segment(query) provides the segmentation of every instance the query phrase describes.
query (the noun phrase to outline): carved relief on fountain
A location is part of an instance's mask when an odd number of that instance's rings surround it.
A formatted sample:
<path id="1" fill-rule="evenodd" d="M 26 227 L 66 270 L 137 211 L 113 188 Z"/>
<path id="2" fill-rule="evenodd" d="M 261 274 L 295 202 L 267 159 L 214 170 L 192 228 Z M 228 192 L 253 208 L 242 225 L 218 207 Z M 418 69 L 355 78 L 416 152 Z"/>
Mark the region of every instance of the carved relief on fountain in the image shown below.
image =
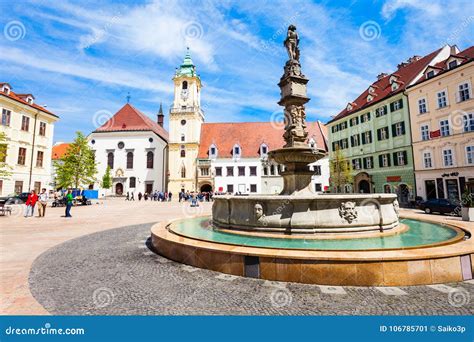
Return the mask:
<path id="1" fill-rule="evenodd" d="M 339 214 L 341 218 L 349 223 L 349 224 L 356 220 L 358 216 L 358 213 L 356 209 L 356 203 L 351 201 L 346 201 L 348 202 L 341 202 L 341 204 L 339 208 Z"/>

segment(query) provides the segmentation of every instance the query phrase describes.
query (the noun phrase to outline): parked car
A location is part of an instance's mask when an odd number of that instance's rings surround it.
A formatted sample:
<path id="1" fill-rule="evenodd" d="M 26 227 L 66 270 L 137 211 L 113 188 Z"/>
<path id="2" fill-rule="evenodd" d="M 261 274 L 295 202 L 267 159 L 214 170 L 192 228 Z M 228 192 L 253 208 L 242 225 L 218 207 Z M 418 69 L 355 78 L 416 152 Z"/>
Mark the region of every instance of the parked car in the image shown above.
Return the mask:
<path id="1" fill-rule="evenodd" d="M 0 197 L 0 203 L 3 203 L 7 205 L 16 204 L 22 204 L 26 202 L 28 197 L 29 192 L 23 192 L 25 193 L 18 194 L 14 194 L 3 197 Z"/>
<path id="2" fill-rule="evenodd" d="M 425 213 L 430 214 L 434 212 L 437 212 L 441 214 L 446 214 L 455 215 L 459 216 L 461 211 L 459 205 L 446 199 L 429 199 L 431 200 L 424 201 L 419 204 L 419 209 L 423 210 Z"/>

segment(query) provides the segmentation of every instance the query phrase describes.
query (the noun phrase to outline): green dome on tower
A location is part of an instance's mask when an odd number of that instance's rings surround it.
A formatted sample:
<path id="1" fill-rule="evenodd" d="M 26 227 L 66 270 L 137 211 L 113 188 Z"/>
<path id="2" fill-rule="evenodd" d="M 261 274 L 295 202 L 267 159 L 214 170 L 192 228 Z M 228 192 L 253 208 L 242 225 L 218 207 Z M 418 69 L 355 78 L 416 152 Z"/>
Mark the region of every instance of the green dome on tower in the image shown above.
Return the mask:
<path id="1" fill-rule="evenodd" d="M 196 69 L 194 64 L 191 58 L 190 52 L 188 46 L 187 51 L 182 64 L 181 64 L 179 68 L 176 69 L 175 77 L 179 77 L 183 76 L 188 77 L 198 77 L 199 79 L 199 75 L 196 73 Z"/>

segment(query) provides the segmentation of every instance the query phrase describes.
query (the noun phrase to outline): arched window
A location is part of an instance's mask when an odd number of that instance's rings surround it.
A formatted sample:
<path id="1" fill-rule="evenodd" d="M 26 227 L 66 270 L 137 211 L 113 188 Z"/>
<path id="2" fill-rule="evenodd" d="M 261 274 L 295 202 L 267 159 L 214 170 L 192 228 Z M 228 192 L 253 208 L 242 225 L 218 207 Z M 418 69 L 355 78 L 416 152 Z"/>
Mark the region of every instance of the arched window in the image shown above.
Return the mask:
<path id="1" fill-rule="evenodd" d="M 128 152 L 127 155 L 127 160 L 126 165 L 127 169 L 133 169 L 133 159 L 134 157 L 133 152 Z"/>
<path id="2" fill-rule="evenodd" d="M 186 178 L 186 169 L 184 165 L 181 167 L 181 178 Z"/>
<path id="3" fill-rule="evenodd" d="M 147 167 L 148 169 L 152 169 L 154 164 L 154 153 L 152 151 L 148 151 L 150 152 L 147 152 Z"/>
<path id="4" fill-rule="evenodd" d="M 263 143 L 262 145 L 261 143 L 260 150 L 260 155 L 263 157 L 267 155 L 268 151 L 268 147 L 267 145 Z"/>
<path id="5" fill-rule="evenodd" d="M 188 89 L 188 82 L 187 81 L 183 81 L 182 84 L 182 89 L 184 90 Z"/>
<path id="6" fill-rule="evenodd" d="M 215 159 L 217 156 L 217 148 L 215 144 L 212 144 L 209 149 L 209 156 L 211 159 Z"/>
<path id="7" fill-rule="evenodd" d="M 234 159 L 239 159 L 241 155 L 241 148 L 239 144 L 235 144 L 232 150 L 232 154 Z"/>
<path id="8" fill-rule="evenodd" d="M 184 158 L 186 155 L 185 145 L 181 145 L 180 152 L 181 157 Z"/>
<path id="9" fill-rule="evenodd" d="M 185 134 L 181 134 L 181 142 L 185 142 Z"/>
<path id="10" fill-rule="evenodd" d="M 110 168 L 111 169 L 115 168 L 114 167 L 114 154 L 113 152 L 109 152 L 107 156 L 107 164 Z"/>
<path id="11" fill-rule="evenodd" d="M 136 178 L 134 177 L 130 177 L 129 182 L 129 188 L 136 188 Z"/>
<path id="12" fill-rule="evenodd" d="M 275 175 L 275 166 L 272 164 L 270 167 L 270 173 L 271 175 Z"/>

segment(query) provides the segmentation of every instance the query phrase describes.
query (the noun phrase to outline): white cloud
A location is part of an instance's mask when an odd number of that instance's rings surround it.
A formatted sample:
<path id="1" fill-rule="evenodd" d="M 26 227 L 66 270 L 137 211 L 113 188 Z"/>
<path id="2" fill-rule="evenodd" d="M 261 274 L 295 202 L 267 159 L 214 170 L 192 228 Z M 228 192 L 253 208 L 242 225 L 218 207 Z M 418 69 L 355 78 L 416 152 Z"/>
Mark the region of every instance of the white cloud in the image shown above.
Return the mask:
<path id="1" fill-rule="evenodd" d="M 437 16 L 442 13 L 442 6 L 434 1 L 406 0 L 389 0 L 383 5 L 382 10 L 382 14 L 385 19 L 390 19 L 394 17 L 399 10 L 406 9 L 412 9 L 417 10 L 424 13 L 429 16 Z"/>

